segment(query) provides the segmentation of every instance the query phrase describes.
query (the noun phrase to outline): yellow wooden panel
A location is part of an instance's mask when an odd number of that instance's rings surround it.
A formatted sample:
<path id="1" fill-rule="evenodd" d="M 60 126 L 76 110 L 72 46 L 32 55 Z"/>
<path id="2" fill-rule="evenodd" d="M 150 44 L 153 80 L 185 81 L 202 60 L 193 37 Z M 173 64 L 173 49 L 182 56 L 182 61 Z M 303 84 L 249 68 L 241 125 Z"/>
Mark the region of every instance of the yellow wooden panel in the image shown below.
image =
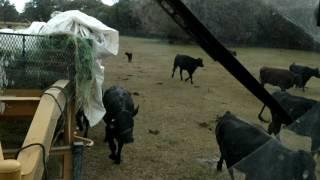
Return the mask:
<path id="1" fill-rule="evenodd" d="M 48 157 L 54 132 L 57 122 L 57 121 L 61 114 L 59 107 L 55 100 L 51 96 L 47 95 L 42 95 L 39 105 L 36 111 L 23 145 L 23 147 L 33 143 L 40 143 L 44 145 L 46 149 L 46 158 Z M 22 180 L 37 180 L 42 178 L 43 171 L 42 156 L 41 148 L 38 146 L 33 146 L 21 152 L 18 157 L 18 161 L 22 163 Z M 57 101 L 60 105 L 63 110 L 65 108 L 66 100 L 62 92 L 59 89 L 54 88 L 46 90 L 46 93 L 52 94 Z M 62 88 L 67 88 L 69 81 L 65 80 L 59 80 L 52 86 L 58 86 Z"/>
<path id="2" fill-rule="evenodd" d="M 21 163 L 19 161 L 15 160 L 0 160 L 0 180 L 21 180 Z"/>

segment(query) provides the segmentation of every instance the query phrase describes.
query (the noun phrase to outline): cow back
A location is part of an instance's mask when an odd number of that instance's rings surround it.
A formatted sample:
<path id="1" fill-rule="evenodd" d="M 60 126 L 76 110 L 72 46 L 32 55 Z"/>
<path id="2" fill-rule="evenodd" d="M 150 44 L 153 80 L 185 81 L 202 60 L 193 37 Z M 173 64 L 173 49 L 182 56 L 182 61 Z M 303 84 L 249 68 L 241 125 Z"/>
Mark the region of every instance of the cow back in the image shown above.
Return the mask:
<path id="1" fill-rule="evenodd" d="M 317 101 L 310 99 L 302 97 L 296 96 L 294 96 L 290 94 L 285 92 L 281 92 L 277 91 L 278 92 L 274 92 L 272 95 L 290 116 L 292 120 L 295 120 L 304 114 L 314 106 L 317 102 Z M 289 124 L 293 122 L 287 122 L 289 123 L 285 123 L 285 124 Z"/>
<path id="2" fill-rule="evenodd" d="M 277 86 L 283 87 L 287 89 L 298 83 L 296 79 L 297 79 L 297 76 L 293 73 L 288 70 L 284 69 L 274 68 L 266 67 L 262 67 L 260 70 L 260 79 L 261 83 L 268 83 Z"/>
<path id="3" fill-rule="evenodd" d="M 220 148 L 221 153 L 225 155 L 224 158 L 226 161 L 228 167 L 233 165 L 254 151 L 269 140 L 270 140 L 271 136 L 270 136 L 265 132 L 261 130 L 246 122 L 242 121 L 230 113 L 226 113 L 223 117 L 221 117 L 216 127 L 216 138 Z"/>
<path id="4" fill-rule="evenodd" d="M 198 60 L 187 55 L 183 55 L 177 54 L 179 55 L 176 55 L 174 63 L 175 66 L 179 66 L 180 68 L 193 71 L 199 66 L 200 66 L 200 60 Z"/>
<path id="5" fill-rule="evenodd" d="M 222 156 L 225 160 L 228 168 L 233 167 L 241 171 L 246 175 L 246 179 L 273 180 L 278 180 L 293 179 L 302 180 L 306 179 L 311 180 L 315 180 L 315 163 L 310 153 L 303 151 L 293 151 L 280 144 L 282 143 L 270 136 L 264 131 L 254 126 L 239 119 L 230 113 L 226 113 L 223 117 L 220 118 L 216 128 L 216 136 Z M 306 177 L 306 172 L 308 173 Z"/>

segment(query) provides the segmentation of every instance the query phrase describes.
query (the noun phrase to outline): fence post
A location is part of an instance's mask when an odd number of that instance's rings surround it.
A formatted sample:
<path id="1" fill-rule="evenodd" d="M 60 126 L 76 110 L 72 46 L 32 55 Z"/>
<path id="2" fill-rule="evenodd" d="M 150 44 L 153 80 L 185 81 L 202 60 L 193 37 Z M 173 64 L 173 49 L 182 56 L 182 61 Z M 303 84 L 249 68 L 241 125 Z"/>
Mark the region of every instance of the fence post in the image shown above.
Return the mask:
<path id="1" fill-rule="evenodd" d="M 25 40 L 25 35 L 23 35 L 23 42 L 22 46 L 23 44 L 22 49 L 22 56 L 24 60 L 25 58 L 25 44 L 26 38 Z"/>
<path id="2" fill-rule="evenodd" d="M 82 142 L 75 142 L 73 145 L 73 180 L 81 180 L 82 172 L 82 160 L 84 147 L 84 143 Z"/>

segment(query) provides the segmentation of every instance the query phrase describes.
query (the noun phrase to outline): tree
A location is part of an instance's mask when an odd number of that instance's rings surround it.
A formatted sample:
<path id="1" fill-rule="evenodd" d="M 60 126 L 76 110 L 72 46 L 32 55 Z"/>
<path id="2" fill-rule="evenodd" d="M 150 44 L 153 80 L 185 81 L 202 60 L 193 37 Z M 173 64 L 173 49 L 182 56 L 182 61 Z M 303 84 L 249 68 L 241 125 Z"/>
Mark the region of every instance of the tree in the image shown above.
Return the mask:
<path id="1" fill-rule="evenodd" d="M 12 4 L 10 4 L 9 0 L 0 0 L 0 11 L 1 21 L 5 22 L 10 21 L 17 21 L 19 18 L 19 14 L 16 10 L 15 6 Z"/>
<path id="2" fill-rule="evenodd" d="M 27 3 L 26 3 L 24 11 L 22 15 L 22 16 L 28 20 L 33 21 L 48 21 L 50 18 L 50 16 L 54 9 L 54 5 L 52 0 L 33 0 Z"/>

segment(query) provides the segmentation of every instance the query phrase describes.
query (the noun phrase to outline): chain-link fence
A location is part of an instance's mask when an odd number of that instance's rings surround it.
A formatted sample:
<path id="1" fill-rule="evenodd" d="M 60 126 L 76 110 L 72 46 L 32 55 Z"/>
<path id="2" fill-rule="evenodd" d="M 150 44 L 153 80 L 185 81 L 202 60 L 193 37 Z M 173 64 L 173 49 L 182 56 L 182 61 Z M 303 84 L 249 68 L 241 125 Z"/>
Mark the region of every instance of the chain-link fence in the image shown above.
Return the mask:
<path id="1" fill-rule="evenodd" d="M 60 79 L 74 80 L 75 74 L 75 42 L 68 40 L 70 36 L 64 35 L 46 36 L 4 33 L 0 33 L 0 89 L 13 88 L 18 89 L 22 88 L 27 89 L 42 89 L 47 87 Z"/>

